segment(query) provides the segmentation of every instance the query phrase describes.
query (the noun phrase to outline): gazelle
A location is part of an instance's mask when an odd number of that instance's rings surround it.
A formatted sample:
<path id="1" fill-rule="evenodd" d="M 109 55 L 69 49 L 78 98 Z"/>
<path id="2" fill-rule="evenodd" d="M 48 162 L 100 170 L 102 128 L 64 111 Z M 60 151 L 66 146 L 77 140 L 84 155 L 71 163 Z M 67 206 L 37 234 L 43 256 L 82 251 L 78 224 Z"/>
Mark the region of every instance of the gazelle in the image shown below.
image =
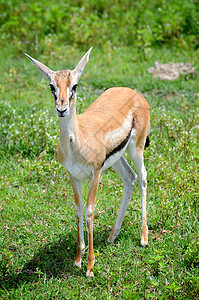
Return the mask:
<path id="1" fill-rule="evenodd" d="M 89 188 L 87 202 L 85 210 L 88 238 L 88 264 L 86 276 L 93 277 L 94 254 L 93 245 L 93 228 L 94 206 L 100 175 L 102 171 L 112 166 L 122 179 L 124 186 L 124 191 L 122 203 L 115 223 L 108 239 L 112 244 L 119 233 L 128 204 L 133 192 L 134 187 L 137 179 L 137 175 L 130 166 L 123 155 L 126 150 L 138 174 L 142 200 L 142 213 L 141 246 L 146 247 L 148 243 L 148 232 L 146 214 L 146 204 L 147 174 L 144 165 L 143 151 L 148 142 L 148 133 L 150 125 L 149 106 L 144 97 L 129 88 L 123 87 L 117 87 L 108 89 L 97 98 L 84 113 L 77 115 L 76 110 L 77 86 L 82 73 L 88 61 L 92 47 L 81 59 L 74 70 L 67 70 L 53 71 L 40 62 L 26 54 L 26 55 L 43 74 L 49 79 L 51 91 L 53 95 L 55 104 L 55 109 L 60 121 L 60 136 L 58 150 L 58 160 L 68 172 L 73 187 L 78 228 L 78 241 L 77 254 L 75 260 L 74 265 L 81 267 L 81 262 L 85 247 L 83 229 L 82 180 L 89 178 Z"/>

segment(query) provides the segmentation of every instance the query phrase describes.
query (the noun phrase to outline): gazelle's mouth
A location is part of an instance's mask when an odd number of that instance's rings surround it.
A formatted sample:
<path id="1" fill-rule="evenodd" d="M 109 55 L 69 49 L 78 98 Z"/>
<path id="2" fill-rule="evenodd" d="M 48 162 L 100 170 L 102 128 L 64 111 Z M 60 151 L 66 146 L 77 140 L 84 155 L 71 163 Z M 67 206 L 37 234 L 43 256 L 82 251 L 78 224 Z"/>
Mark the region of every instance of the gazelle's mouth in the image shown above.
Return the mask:
<path id="1" fill-rule="evenodd" d="M 60 117 L 65 117 L 69 112 L 67 108 L 66 108 L 62 110 L 59 110 L 56 106 L 56 112 L 59 118 Z"/>

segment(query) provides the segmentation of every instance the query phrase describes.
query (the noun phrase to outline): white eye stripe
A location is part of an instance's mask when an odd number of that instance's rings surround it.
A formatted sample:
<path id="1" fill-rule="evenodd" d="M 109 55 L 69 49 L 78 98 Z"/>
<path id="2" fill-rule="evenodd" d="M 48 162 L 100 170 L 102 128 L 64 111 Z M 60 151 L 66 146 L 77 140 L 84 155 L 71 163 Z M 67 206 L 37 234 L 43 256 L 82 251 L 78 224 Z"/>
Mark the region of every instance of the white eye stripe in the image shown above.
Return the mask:
<path id="1" fill-rule="evenodd" d="M 71 92 L 69 87 L 67 87 L 67 98 L 70 99 L 71 97 Z"/>
<path id="2" fill-rule="evenodd" d="M 59 97 L 59 88 L 56 88 L 55 90 L 55 94 L 58 99 Z"/>

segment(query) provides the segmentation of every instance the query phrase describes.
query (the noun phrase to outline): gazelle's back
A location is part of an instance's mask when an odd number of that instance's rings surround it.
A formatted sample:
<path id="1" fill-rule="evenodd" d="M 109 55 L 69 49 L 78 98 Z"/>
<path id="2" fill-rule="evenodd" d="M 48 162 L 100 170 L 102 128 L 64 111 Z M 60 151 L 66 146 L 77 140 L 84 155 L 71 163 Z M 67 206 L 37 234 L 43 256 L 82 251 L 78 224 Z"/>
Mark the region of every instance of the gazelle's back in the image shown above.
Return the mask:
<path id="1" fill-rule="evenodd" d="M 89 106 L 85 112 L 99 113 L 101 112 L 108 115 L 108 114 L 119 113 L 121 110 L 124 111 L 131 109 L 135 106 L 139 106 L 139 105 L 143 107 L 149 108 L 148 104 L 144 97 L 139 94 L 135 91 L 129 88 L 125 87 L 116 87 L 108 89 L 103 93 Z"/>
<path id="2" fill-rule="evenodd" d="M 135 91 L 129 88 L 123 87 L 115 87 L 107 90 L 103 93 L 89 106 L 85 112 L 77 116 L 80 126 L 86 134 L 87 130 L 83 128 L 89 128 L 89 133 L 95 135 L 100 136 L 100 140 L 104 132 L 112 134 L 118 130 L 125 132 L 128 134 L 132 127 L 132 122 L 134 119 L 134 127 L 136 130 L 135 143 L 139 142 L 141 138 L 144 140 L 142 144 L 144 144 L 147 135 L 150 127 L 149 106 L 147 102 L 144 97 Z"/>

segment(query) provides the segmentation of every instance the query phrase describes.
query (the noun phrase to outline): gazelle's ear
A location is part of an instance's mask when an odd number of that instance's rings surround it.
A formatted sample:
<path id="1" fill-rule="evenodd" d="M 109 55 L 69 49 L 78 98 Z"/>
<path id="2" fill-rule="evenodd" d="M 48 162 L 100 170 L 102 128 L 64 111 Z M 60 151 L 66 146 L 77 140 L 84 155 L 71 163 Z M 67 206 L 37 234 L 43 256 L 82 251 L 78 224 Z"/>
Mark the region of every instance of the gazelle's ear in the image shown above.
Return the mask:
<path id="1" fill-rule="evenodd" d="M 75 69 L 72 71 L 75 77 L 76 82 L 78 82 L 85 67 L 89 60 L 89 56 L 92 49 L 92 46 L 82 58 L 79 62 Z"/>
<path id="2" fill-rule="evenodd" d="M 41 72 L 46 76 L 47 76 L 47 77 L 50 81 L 53 74 L 55 72 L 53 71 L 43 64 L 30 56 L 29 55 L 25 53 L 25 54 L 33 63 L 39 70 Z"/>

